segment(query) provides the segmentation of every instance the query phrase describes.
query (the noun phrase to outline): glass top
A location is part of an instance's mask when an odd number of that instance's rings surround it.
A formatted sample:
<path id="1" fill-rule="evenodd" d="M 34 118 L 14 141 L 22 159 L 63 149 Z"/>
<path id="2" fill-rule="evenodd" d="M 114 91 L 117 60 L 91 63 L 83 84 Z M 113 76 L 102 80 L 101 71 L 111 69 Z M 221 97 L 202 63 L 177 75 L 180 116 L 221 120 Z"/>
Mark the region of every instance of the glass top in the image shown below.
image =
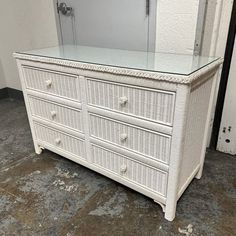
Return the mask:
<path id="1" fill-rule="evenodd" d="M 24 52 L 22 53 L 25 54 L 46 57 L 68 60 L 101 65 L 105 65 L 117 67 L 141 70 L 166 73 L 173 74 L 188 75 L 200 69 L 214 61 L 218 58 L 210 57 L 206 57 L 191 55 L 178 54 L 162 53 L 158 53 L 139 51 L 134 51 L 115 49 L 93 47 L 74 45 L 63 45 L 61 46 L 41 49 Z"/>

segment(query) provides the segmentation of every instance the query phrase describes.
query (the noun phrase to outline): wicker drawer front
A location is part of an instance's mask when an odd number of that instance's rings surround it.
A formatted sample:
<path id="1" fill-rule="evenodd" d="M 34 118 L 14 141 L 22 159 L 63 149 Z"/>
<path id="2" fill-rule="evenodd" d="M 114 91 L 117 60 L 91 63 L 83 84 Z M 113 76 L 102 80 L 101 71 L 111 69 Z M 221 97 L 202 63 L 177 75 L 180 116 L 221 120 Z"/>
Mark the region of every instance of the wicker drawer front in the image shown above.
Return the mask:
<path id="1" fill-rule="evenodd" d="M 171 142 L 171 137 L 167 135 L 155 132 L 150 131 L 139 127 L 124 123 L 104 117 L 99 116 L 94 114 L 90 114 L 90 135 L 92 136 L 120 146 L 145 155 L 156 160 L 161 161 L 167 164 L 169 163 L 170 148 Z"/>
<path id="2" fill-rule="evenodd" d="M 146 89 L 139 87 L 124 85 L 117 84 L 115 83 L 105 82 L 93 79 L 88 79 L 88 93 L 88 104 L 128 114 L 136 117 L 140 117 L 168 125 L 172 125 L 173 118 L 173 114 L 175 102 L 175 93 L 166 91 L 150 89 Z"/>
<path id="3" fill-rule="evenodd" d="M 28 96 L 29 100 L 30 107 L 32 115 L 40 117 L 50 121 L 51 122 L 59 124 L 65 126 L 69 128 L 72 128 L 81 132 L 83 132 L 83 124 L 81 110 L 73 108 L 71 108 L 52 102 L 43 100 L 36 97 L 30 96 Z"/>
<path id="4" fill-rule="evenodd" d="M 164 196 L 166 196 L 167 177 L 167 173 L 151 167 L 140 162 L 130 159 L 129 158 L 119 154 L 103 148 L 92 144 L 92 161 L 94 164 L 114 173 L 122 176 L 128 180 L 141 186 Z"/>
<path id="5" fill-rule="evenodd" d="M 34 126 L 37 140 L 52 145 L 52 146 L 62 150 L 66 151 L 75 155 L 79 157 L 80 158 L 85 158 L 85 147 L 84 140 L 81 139 L 70 135 L 63 132 L 58 131 L 50 127 L 45 126 L 36 122 L 34 122 Z"/>
<path id="6" fill-rule="evenodd" d="M 51 71 L 34 68 L 28 67 L 23 67 L 23 71 L 26 85 L 26 88 L 31 89 L 50 94 L 75 100 L 80 101 L 81 101 L 79 82 L 78 76 Z"/>

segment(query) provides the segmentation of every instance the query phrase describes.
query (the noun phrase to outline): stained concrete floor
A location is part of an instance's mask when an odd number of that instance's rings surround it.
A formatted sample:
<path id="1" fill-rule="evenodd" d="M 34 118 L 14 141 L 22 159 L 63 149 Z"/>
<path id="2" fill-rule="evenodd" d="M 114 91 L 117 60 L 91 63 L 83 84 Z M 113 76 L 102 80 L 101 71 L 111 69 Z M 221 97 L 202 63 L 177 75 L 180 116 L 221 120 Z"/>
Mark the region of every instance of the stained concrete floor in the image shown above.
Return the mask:
<path id="1" fill-rule="evenodd" d="M 164 219 L 161 207 L 148 198 L 107 178 L 51 152 L 45 151 L 40 155 L 35 154 L 25 109 L 23 102 L 5 99 L 0 101 L 0 235 L 40 235 L 44 236 L 49 235 L 69 236 L 76 235 L 88 236 L 111 235 L 123 235 L 127 236 L 138 235 L 181 235 L 197 236 L 208 235 L 232 236 L 236 234 L 236 157 L 212 151 L 207 153 L 203 176 L 201 180 L 194 180 L 178 202 L 176 218 L 173 222 L 169 222 Z M 193 232 L 188 234 L 183 232 L 190 223 L 193 227 Z"/>

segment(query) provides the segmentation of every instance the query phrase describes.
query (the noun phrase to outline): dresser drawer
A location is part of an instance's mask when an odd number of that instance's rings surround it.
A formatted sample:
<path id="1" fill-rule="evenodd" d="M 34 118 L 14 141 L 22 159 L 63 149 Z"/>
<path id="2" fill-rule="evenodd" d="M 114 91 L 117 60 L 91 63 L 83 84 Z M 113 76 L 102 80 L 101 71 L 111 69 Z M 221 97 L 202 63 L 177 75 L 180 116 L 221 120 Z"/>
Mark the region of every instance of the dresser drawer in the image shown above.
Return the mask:
<path id="1" fill-rule="evenodd" d="M 60 104 L 48 101 L 29 95 L 28 94 L 29 105 L 30 103 L 31 114 L 50 121 L 51 122 L 55 123 L 83 132 L 83 125 L 82 114 L 81 110 L 73 108 L 68 107 Z"/>
<path id="2" fill-rule="evenodd" d="M 175 94 L 176 93 L 162 90 L 157 90 L 128 85 L 120 84 L 93 79 L 87 78 L 88 90 L 87 92 L 88 96 L 88 104 L 128 114 L 137 117 L 141 117 L 153 121 L 161 123 L 168 125 L 172 125 L 175 101 Z"/>
<path id="3" fill-rule="evenodd" d="M 54 129 L 50 127 L 48 127 L 37 122 L 34 122 L 34 126 L 36 137 L 37 140 L 43 143 L 45 143 L 51 145 L 55 148 L 63 150 L 73 154 L 79 157 L 80 158 L 84 158 L 85 160 L 85 147 L 84 140 L 70 135 L 60 131 Z"/>
<path id="4" fill-rule="evenodd" d="M 90 130 L 90 135 L 92 136 L 131 150 L 132 151 L 140 153 L 145 155 L 150 158 L 163 162 L 167 164 L 169 163 L 170 148 L 171 142 L 171 136 L 160 133 L 154 132 L 143 128 L 128 124 L 105 117 L 100 116 L 95 114 L 89 114 Z"/>
<path id="5" fill-rule="evenodd" d="M 93 164 L 100 166 L 106 170 L 122 176 L 124 178 L 132 182 L 141 186 L 164 196 L 166 196 L 166 192 L 167 180 L 168 174 L 165 172 L 131 159 L 127 157 L 114 152 L 96 145 L 92 145 L 92 160 Z"/>
<path id="6" fill-rule="evenodd" d="M 50 94 L 75 100 L 80 101 L 81 101 L 80 88 L 80 84 L 78 76 L 68 74 L 54 71 L 44 70 L 38 68 L 30 67 L 23 66 L 23 70 L 26 86 L 27 89 L 31 89 Z"/>

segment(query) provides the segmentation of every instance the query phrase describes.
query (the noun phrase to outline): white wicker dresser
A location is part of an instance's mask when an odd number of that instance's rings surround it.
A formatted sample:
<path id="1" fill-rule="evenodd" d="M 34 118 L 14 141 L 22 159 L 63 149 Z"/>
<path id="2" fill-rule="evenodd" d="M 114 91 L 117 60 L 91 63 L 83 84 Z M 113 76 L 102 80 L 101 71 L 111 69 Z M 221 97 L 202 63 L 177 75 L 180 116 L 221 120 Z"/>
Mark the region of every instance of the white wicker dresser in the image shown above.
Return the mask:
<path id="1" fill-rule="evenodd" d="M 50 150 L 104 175 L 129 187 L 151 198 L 162 206 L 166 219 L 172 221 L 175 216 L 177 201 L 194 177 L 200 178 L 202 174 L 210 116 L 217 74 L 222 61 L 221 59 L 207 58 L 192 56 L 137 52 L 67 45 L 23 53 L 15 53 L 20 76 L 36 153 L 40 154 L 43 148 Z"/>

